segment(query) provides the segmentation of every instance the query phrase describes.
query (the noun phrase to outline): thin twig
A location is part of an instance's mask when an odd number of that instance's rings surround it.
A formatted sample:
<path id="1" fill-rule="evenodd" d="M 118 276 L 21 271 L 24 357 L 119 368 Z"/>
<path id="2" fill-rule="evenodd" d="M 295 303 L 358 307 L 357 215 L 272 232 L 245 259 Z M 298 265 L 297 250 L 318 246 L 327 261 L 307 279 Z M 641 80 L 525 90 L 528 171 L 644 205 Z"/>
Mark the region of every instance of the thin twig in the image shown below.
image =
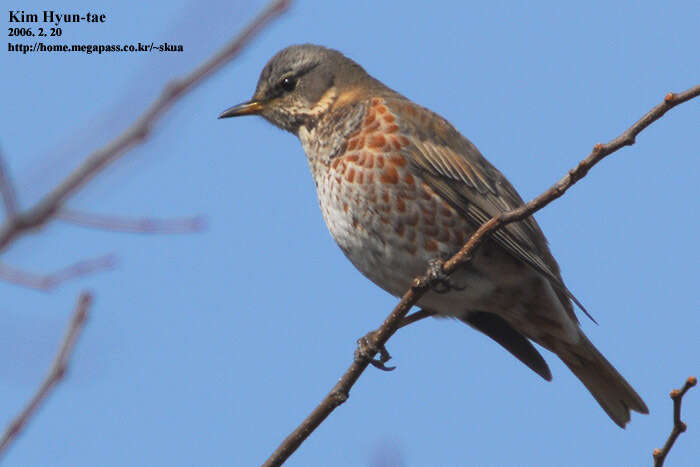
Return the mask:
<path id="1" fill-rule="evenodd" d="M 518 208 L 499 214 L 480 226 L 458 253 L 443 264 L 442 270 L 445 275 L 449 275 L 468 261 L 475 248 L 483 241 L 485 237 L 506 224 L 524 219 L 563 195 L 569 188 L 586 175 L 591 168 L 606 156 L 625 146 L 634 144 L 637 135 L 673 107 L 700 95 L 700 84 L 680 93 L 666 95 L 663 102 L 654 107 L 618 137 L 605 144 L 596 144 L 591 153 L 544 193 Z M 327 395 L 311 413 L 280 445 L 264 463 L 265 467 L 281 465 L 328 416 L 336 408 L 349 398 L 349 391 L 370 363 L 369 358 L 373 358 L 395 332 L 408 312 L 429 289 L 434 276 L 429 269 L 425 276 L 414 279 L 413 284 L 379 328 L 367 336 L 374 353 L 367 358 L 361 358 L 362 352 L 356 352 L 354 361 Z"/>
<path id="2" fill-rule="evenodd" d="M 79 226 L 110 231 L 151 234 L 175 234 L 201 232 L 205 226 L 205 219 L 201 216 L 195 216 L 166 219 L 159 219 L 146 217 L 140 218 L 134 218 L 118 216 L 111 216 L 66 209 L 62 209 L 54 216 L 59 220 L 65 221 Z"/>
<path id="3" fill-rule="evenodd" d="M 5 161 L 1 151 L 0 153 L 0 195 L 2 198 L 5 210 L 6 216 L 9 219 L 14 218 L 17 211 L 17 203 L 16 196 L 13 184 L 5 163 Z"/>
<path id="4" fill-rule="evenodd" d="M 174 80 L 167 84 L 158 99 L 152 103 L 134 123 L 119 136 L 103 147 L 94 152 L 74 171 L 37 204 L 27 210 L 7 219 L 0 228 L 0 253 L 20 234 L 41 227 L 52 218 L 63 205 L 67 199 L 105 167 L 130 148 L 144 141 L 149 135 L 155 123 L 178 99 L 201 83 L 213 73 L 236 56 L 242 49 L 266 24 L 286 10 L 290 4 L 289 0 L 275 0 L 264 10 L 233 40 L 194 70 L 183 78 Z"/>
<path id="5" fill-rule="evenodd" d="M 53 363 L 47 375 L 34 395 L 24 408 L 10 423 L 0 439 L 0 457 L 4 454 L 8 447 L 26 425 L 41 404 L 47 397 L 51 391 L 65 376 L 69 361 L 74 349 L 77 340 L 83 328 L 88 315 L 88 309 L 92 300 L 91 294 L 85 292 L 80 295 L 65 335 L 62 341 Z"/>
<path id="6" fill-rule="evenodd" d="M 434 316 L 436 313 L 432 311 L 428 311 L 422 309 L 404 317 L 399 326 L 399 328 L 402 328 L 423 319 Z"/>
<path id="7" fill-rule="evenodd" d="M 673 428 L 663 448 L 661 449 L 656 449 L 653 451 L 654 467 L 662 467 L 667 456 L 680 434 L 686 431 L 687 425 L 681 419 L 681 408 L 682 398 L 689 389 L 697 384 L 697 377 L 691 376 L 686 381 L 684 385 L 680 390 L 676 389 L 671 391 L 670 396 L 673 401 Z"/>
<path id="8" fill-rule="evenodd" d="M 63 282 L 100 271 L 112 269 L 116 263 L 116 258 L 114 254 L 109 254 L 94 258 L 80 261 L 49 274 L 37 274 L 25 271 L 2 264 L 0 264 L 0 280 L 16 284 L 20 286 L 44 291 L 48 291 L 54 288 Z"/>

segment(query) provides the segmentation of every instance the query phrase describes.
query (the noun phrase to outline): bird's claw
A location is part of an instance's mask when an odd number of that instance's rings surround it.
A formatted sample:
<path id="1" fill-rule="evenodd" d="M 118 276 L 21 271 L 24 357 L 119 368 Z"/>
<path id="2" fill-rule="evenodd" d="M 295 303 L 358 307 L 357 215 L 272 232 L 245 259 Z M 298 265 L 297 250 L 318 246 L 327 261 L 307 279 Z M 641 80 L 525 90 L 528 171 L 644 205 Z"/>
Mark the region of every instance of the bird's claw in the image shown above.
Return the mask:
<path id="1" fill-rule="evenodd" d="M 358 347 L 355 353 L 355 359 L 367 361 L 372 365 L 377 368 L 384 371 L 391 371 L 395 369 L 395 366 L 387 366 L 386 363 L 392 358 L 384 345 L 376 346 L 374 336 L 375 331 L 374 331 L 357 340 Z M 379 358 L 373 358 L 376 353 L 380 354 Z"/>
<path id="2" fill-rule="evenodd" d="M 441 258 L 435 258 L 428 261 L 428 265 L 427 278 L 434 292 L 440 294 L 444 294 L 453 290 L 460 291 L 464 290 L 467 286 L 458 286 L 444 273 L 442 269 L 444 262 Z"/>

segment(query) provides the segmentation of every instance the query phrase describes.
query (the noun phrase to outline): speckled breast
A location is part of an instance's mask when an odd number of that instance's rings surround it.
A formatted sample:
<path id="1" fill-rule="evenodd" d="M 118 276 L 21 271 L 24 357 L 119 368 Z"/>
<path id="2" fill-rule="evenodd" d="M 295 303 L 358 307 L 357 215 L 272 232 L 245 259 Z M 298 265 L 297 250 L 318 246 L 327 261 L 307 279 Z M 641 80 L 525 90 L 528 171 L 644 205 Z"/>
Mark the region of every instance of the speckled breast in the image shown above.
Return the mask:
<path id="1" fill-rule="evenodd" d="M 363 274 L 392 294 L 400 295 L 405 292 L 412 278 L 425 272 L 428 260 L 437 257 L 446 258 L 460 248 L 473 229 L 458 213 L 421 180 L 402 151 L 411 141 L 402 131 L 396 115 L 390 110 L 382 99 L 376 98 L 364 104 L 355 124 L 350 128 L 331 130 L 323 127 L 323 121 L 313 130 L 300 135 L 314 176 L 323 217 L 333 237 L 349 259 Z M 320 144 L 318 136 L 324 133 L 338 136 L 344 129 L 346 133 L 335 148 Z M 346 127 L 353 117 L 349 114 L 344 117 Z M 327 125 L 339 123 L 329 117 Z"/>

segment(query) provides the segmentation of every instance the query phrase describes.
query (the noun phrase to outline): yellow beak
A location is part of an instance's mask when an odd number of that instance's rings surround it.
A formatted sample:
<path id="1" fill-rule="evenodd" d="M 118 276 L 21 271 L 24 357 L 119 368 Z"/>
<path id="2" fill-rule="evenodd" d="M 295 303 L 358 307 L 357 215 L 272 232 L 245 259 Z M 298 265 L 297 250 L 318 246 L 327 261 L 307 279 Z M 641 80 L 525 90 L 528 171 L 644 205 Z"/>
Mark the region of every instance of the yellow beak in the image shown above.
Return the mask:
<path id="1" fill-rule="evenodd" d="M 248 101 L 232 107 L 226 110 L 219 115 L 218 119 L 227 118 L 248 115 L 256 115 L 260 114 L 264 107 L 259 101 Z"/>

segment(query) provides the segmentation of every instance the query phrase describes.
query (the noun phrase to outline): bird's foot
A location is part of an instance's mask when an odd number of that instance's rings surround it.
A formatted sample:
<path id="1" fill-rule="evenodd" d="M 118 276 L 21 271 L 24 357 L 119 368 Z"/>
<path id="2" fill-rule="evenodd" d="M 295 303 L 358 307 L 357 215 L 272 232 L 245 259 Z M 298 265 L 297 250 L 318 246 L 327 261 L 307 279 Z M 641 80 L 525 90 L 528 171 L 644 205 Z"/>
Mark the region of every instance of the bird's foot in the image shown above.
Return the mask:
<path id="1" fill-rule="evenodd" d="M 439 258 L 435 258 L 428 261 L 428 269 L 426 277 L 433 291 L 439 294 L 444 294 L 454 290 L 459 291 L 464 290 L 467 286 L 459 286 L 444 273 L 442 268 L 445 261 Z"/>
<path id="2" fill-rule="evenodd" d="M 355 359 L 358 360 L 368 361 L 372 365 L 377 368 L 384 371 L 391 371 L 395 369 L 395 366 L 388 366 L 384 365 L 391 359 L 391 356 L 384 345 L 378 346 L 376 345 L 375 336 L 376 331 L 372 331 L 363 337 L 357 340 L 358 346 L 357 350 L 355 352 Z M 378 353 L 380 354 L 379 358 L 373 358 Z"/>

